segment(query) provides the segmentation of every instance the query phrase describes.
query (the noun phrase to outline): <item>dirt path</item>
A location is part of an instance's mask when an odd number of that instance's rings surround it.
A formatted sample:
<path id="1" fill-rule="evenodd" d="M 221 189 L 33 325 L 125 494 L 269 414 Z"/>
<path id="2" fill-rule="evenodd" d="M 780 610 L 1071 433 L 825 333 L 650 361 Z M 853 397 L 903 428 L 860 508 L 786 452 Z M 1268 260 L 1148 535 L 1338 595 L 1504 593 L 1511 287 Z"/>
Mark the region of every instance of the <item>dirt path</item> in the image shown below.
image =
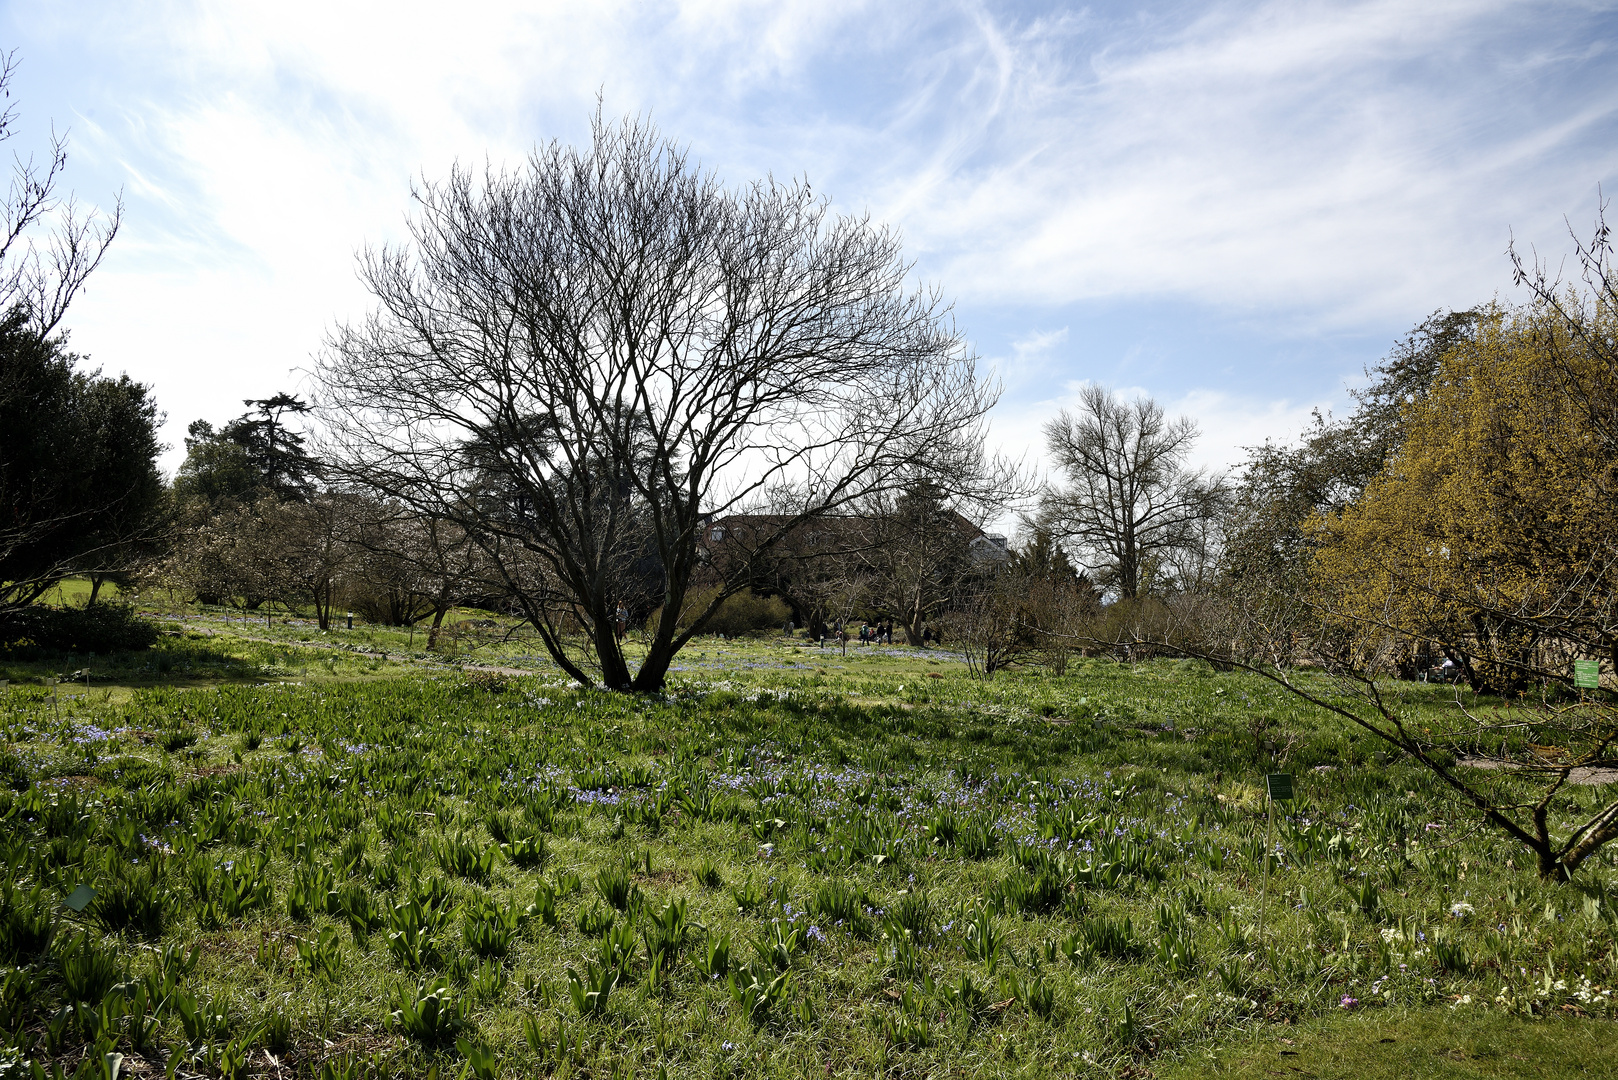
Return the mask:
<path id="1" fill-rule="evenodd" d="M 231 637 L 240 640 L 286 647 L 323 649 L 348 653 L 430 670 L 453 670 L 485 672 L 513 676 L 526 676 L 538 674 L 535 670 L 484 664 L 451 664 L 441 661 L 424 660 L 407 654 L 390 653 L 383 649 L 358 648 L 338 642 L 316 641 L 295 641 L 257 636 L 209 626 L 196 626 L 182 620 L 166 618 L 166 622 L 181 622 L 187 631 L 207 636 Z"/>
<path id="2" fill-rule="evenodd" d="M 1569 771 L 1568 783 L 1590 786 L 1618 783 L 1618 769 L 1585 767 L 1577 767 Z M 1456 765 L 1489 770 L 1513 770 L 1518 767 L 1510 762 L 1480 757 L 1459 758 Z"/>

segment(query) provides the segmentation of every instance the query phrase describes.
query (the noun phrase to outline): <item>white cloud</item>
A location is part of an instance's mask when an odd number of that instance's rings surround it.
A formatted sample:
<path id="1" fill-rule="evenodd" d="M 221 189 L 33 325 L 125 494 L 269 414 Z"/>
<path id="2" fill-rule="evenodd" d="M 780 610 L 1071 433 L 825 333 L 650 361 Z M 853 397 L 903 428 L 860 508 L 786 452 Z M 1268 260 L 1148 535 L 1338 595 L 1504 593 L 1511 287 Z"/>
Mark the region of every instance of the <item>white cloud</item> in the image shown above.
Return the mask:
<path id="1" fill-rule="evenodd" d="M 945 133 L 891 167 L 879 206 L 903 219 L 944 280 L 970 296 L 1057 304 L 1096 298 L 1172 295 L 1239 310 L 1305 310 L 1310 320 L 1346 325 L 1484 298 L 1504 277 L 1503 251 L 1509 225 L 1543 234 L 1600 179 L 1618 171 L 1618 85 L 1608 53 L 1556 54 L 1562 79 L 1582 62 L 1578 89 L 1550 87 L 1549 57 L 1523 57 L 1525 39 L 1553 40 L 1599 18 L 1592 9 L 1522 3 L 1223 5 L 1185 26 L 1149 26 L 1139 34 L 1101 36 L 1094 24 L 1036 21 L 983 39 L 953 80 L 941 80 L 911 114 L 952 113 Z M 965 164 L 941 166 L 935 147 L 960 155 L 959 141 L 975 139 Z"/>
<path id="2" fill-rule="evenodd" d="M 1084 376 L 1061 328 L 1075 303 L 1160 297 L 1268 326 L 1271 340 L 1303 327 L 1342 331 L 1404 325 L 1436 307 L 1482 301 L 1505 283 L 1505 231 L 1555 247 L 1565 212 L 1581 220 L 1596 182 L 1618 174 L 1618 101 L 1609 4 L 1531 4 L 1523 0 L 1237 4 L 1023 13 L 998 4 L 887 6 L 851 0 L 420 4 L 294 2 L 275 5 L 183 3 L 19 8 L 10 13 L 24 52 L 56 50 L 71 95 L 77 122 L 75 187 L 86 193 L 124 185 L 131 205 L 125 233 L 74 315 L 75 345 L 156 384 L 175 443 L 189 418 L 229 416 L 239 399 L 285 389 L 332 323 L 364 308 L 352 267 L 357 246 L 400 236 L 412 176 L 441 176 L 453 160 L 516 162 L 536 140 L 580 138 L 599 91 L 610 115 L 645 110 L 729 181 L 807 173 L 817 187 L 902 229 L 921 277 L 940 282 L 982 321 L 1036 325 L 995 362 L 1009 389 L 994 428 L 1007 445 L 1037 449 L 1039 424 L 1063 399 L 1050 388 Z M 1279 428 L 1297 429 L 1320 393 L 1235 391 L 1185 359 L 1141 379 L 1202 422 L 1210 462 Z"/>

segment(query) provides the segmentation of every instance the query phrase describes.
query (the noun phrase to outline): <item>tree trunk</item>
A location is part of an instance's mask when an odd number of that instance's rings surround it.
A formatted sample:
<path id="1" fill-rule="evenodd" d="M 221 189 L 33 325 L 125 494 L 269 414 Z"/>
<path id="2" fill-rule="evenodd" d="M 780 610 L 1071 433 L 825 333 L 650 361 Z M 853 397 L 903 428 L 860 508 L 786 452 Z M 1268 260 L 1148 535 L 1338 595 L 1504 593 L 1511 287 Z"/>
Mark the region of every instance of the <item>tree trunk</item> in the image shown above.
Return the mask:
<path id="1" fill-rule="evenodd" d="M 436 648 L 441 627 L 448 610 L 448 605 L 441 602 L 434 606 L 432 622 L 428 633 L 427 650 L 432 651 Z"/>
<path id="2" fill-rule="evenodd" d="M 99 574 L 90 574 L 91 590 L 85 607 L 90 607 L 96 604 L 98 595 L 104 580 L 104 576 Z"/>
<path id="3" fill-rule="evenodd" d="M 603 609 L 594 613 L 592 635 L 601 667 L 601 682 L 606 688 L 615 690 L 640 689 L 640 679 L 631 677 L 616 634 L 616 623 L 610 612 Z M 658 672 L 655 685 L 649 686 L 648 691 L 662 688 L 662 672 Z M 642 673 L 646 670 L 643 664 Z"/>
<path id="4" fill-rule="evenodd" d="M 316 611 L 318 628 L 323 631 L 329 630 L 331 609 L 330 581 L 323 583 L 317 583 L 311 591 Z"/>

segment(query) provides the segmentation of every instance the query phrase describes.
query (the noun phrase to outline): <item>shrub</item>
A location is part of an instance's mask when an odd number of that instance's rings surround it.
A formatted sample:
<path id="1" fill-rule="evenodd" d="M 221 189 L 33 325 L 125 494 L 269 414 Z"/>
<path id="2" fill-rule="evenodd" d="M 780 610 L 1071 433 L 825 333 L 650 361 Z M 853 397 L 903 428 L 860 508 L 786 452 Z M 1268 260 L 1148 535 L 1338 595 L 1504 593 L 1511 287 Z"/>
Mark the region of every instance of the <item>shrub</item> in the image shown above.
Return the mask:
<path id="1" fill-rule="evenodd" d="M 784 601 L 774 597 L 764 597 L 750 591 L 743 591 L 726 598 L 703 629 L 705 633 L 720 634 L 730 637 L 780 628 L 791 618 L 791 609 Z M 710 589 L 693 591 L 687 598 L 678 624 L 681 629 L 688 628 L 712 601 L 715 591 Z M 653 613 L 649 622 L 654 625 L 661 616 L 661 609 Z"/>
<path id="2" fill-rule="evenodd" d="M 158 631 L 151 623 L 136 616 L 133 608 L 125 605 L 103 603 L 84 608 L 52 608 L 35 605 L 0 614 L 0 648 L 15 651 L 84 651 L 100 653 L 148 649 L 157 641 Z"/>

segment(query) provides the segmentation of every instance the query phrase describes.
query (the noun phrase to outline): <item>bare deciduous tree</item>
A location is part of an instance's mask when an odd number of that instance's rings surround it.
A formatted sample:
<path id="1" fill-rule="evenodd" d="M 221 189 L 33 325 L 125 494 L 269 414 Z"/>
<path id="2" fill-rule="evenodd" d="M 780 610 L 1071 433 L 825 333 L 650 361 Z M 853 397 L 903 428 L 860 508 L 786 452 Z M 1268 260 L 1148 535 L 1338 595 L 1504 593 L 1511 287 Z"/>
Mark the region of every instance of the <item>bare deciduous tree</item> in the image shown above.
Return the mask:
<path id="1" fill-rule="evenodd" d="M 68 161 L 66 136 L 53 131 L 43 166 L 31 156 L 16 155 L 9 190 L 0 210 L 0 311 L 24 309 L 34 334 L 42 340 L 56 330 L 91 273 L 100 265 L 121 224 L 122 200 L 116 200 L 110 214 L 81 213 L 72 195 L 63 196 L 58 189 Z M 20 62 L 14 50 L 0 58 L 0 91 L 9 101 L 0 117 L 0 143 L 11 139 L 18 116 L 8 92 Z M 55 225 L 41 241 L 39 227 L 48 221 Z"/>
<path id="2" fill-rule="evenodd" d="M 912 647 L 923 643 L 925 625 L 938 619 L 960 592 L 958 587 L 973 565 L 970 541 L 982 531 L 955 508 L 956 500 L 939 484 L 924 481 L 902 491 L 875 499 L 862 520 L 862 544 L 854 556 L 871 606 L 899 623 Z"/>
<path id="3" fill-rule="evenodd" d="M 431 616 L 426 647 L 435 648 L 445 616 L 457 604 L 491 589 L 480 550 L 462 527 L 450 521 L 419 516 L 382 500 L 369 500 L 350 540 L 356 554 L 350 574 L 356 608 L 373 621 L 412 626 Z"/>
<path id="4" fill-rule="evenodd" d="M 290 606 L 293 600 L 309 602 L 314 609 L 319 629 L 329 630 L 345 572 L 356 554 L 349 537 L 354 534 L 360 500 L 350 493 L 328 490 L 313 495 L 303 502 L 266 497 L 258 507 L 264 528 L 272 539 L 269 549 L 277 568 L 274 577 L 282 589 L 275 597 Z"/>
<path id="5" fill-rule="evenodd" d="M 1044 515 L 1059 534 L 1073 543 L 1075 557 L 1092 570 L 1101 586 L 1130 601 L 1176 561 L 1194 564 L 1207 547 L 1209 523 L 1217 520 L 1224 489 L 1222 479 L 1186 467 L 1186 459 L 1197 436 L 1196 426 L 1187 418 L 1169 420 L 1160 405 L 1148 397 L 1126 402 L 1099 386 L 1088 386 L 1082 391 L 1077 412 L 1064 411 L 1044 428 L 1049 452 L 1068 480 L 1067 487 L 1052 489 L 1045 498 Z"/>
<path id="6" fill-rule="evenodd" d="M 370 318 L 335 331 L 317 372 L 334 468 L 424 515 L 456 522 L 473 535 L 557 662 L 577 680 L 640 690 L 660 688 L 674 654 L 705 622 L 678 627 L 707 522 L 769 505 L 782 515 L 774 537 L 914 477 L 916 467 L 975 437 L 993 398 L 936 293 L 909 290 L 897 237 L 861 218 L 835 218 L 805 183 L 762 182 L 729 191 L 644 122 L 605 123 L 598 114 L 588 148 L 552 144 L 534 152 L 523 170 L 475 175 L 463 169 L 419 189 L 410 245 L 364 252 L 360 273 L 378 303 Z M 616 604 L 635 588 L 656 592 L 663 611 L 633 672 L 614 632 Z M 703 615 L 748 583 L 745 565 L 728 576 Z M 586 650 L 567 639 L 574 624 L 585 628 Z"/>

